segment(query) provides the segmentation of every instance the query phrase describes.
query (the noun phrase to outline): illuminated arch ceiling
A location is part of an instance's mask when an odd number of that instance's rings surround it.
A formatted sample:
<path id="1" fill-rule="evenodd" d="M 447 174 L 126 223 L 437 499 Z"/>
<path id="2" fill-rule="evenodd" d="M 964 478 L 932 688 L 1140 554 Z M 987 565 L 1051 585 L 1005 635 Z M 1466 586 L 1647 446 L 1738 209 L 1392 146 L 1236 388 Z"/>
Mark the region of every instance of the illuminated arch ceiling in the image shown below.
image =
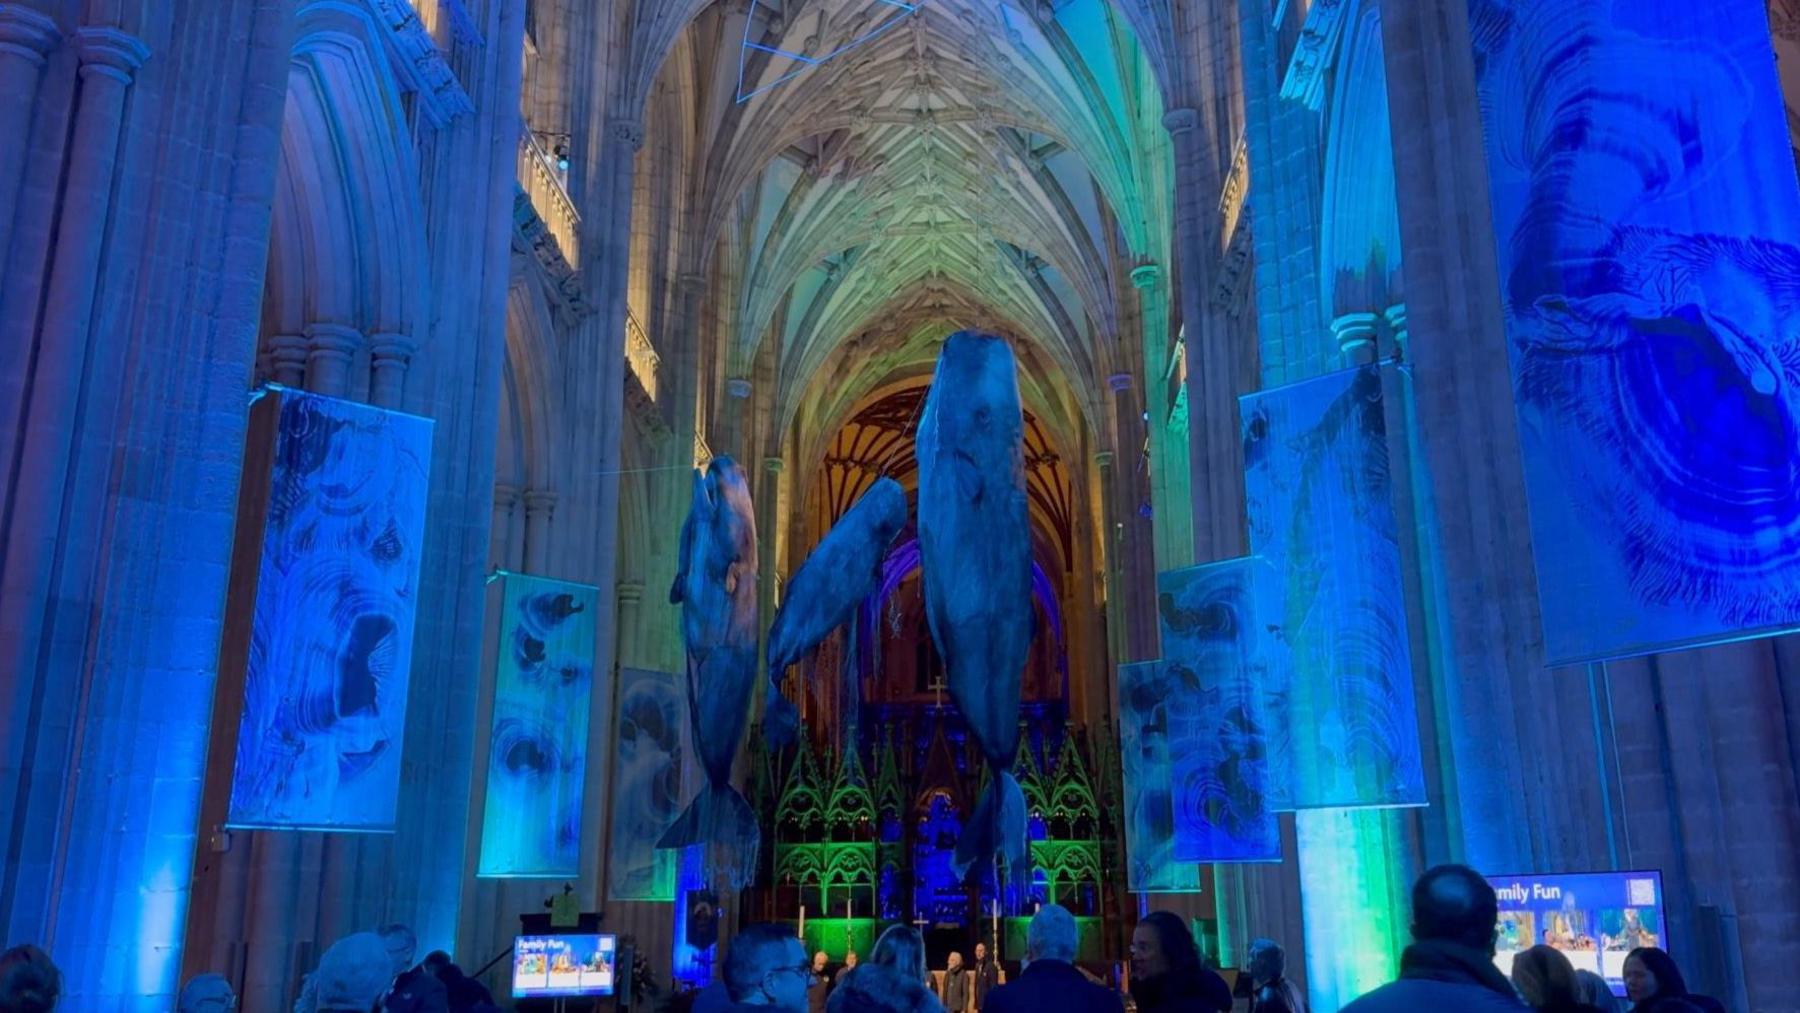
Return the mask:
<path id="1" fill-rule="evenodd" d="M 777 421 L 783 428 L 801 417 L 802 441 L 823 442 L 871 391 L 928 374 L 938 339 L 957 327 L 981 327 L 1012 337 L 1020 353 L 1022 394 L 1061 447 L 1099 414 L 1107 375 L 1128 369 L 1120 342 L 1136 300 L 1124 275 L 1139 261 L 1166 263 L 1169 244 L 1170 161 L 1157 88 L 1130 29 L 1100 0 L 1018 6 L 999 0 L 931 0 L 891 29 L 742 103 L 736 103 L 739 41 L 746 35 L 768 48 L 827 54 L 891 17 L 896 8 L 883 0 L 756 0 L 745 12 L 716 4 L 697 22 L 685 52 L 693 76 L 717 84 L 705 113 L 695 187 L 702 249 L 727 262 L 736 283 L 729 291 L 729 375 L 746 376 L 771 342 L 777 350 Z M 745 92 L 792 71 L 792 61 L 772 56 L 746 65 Z"/>

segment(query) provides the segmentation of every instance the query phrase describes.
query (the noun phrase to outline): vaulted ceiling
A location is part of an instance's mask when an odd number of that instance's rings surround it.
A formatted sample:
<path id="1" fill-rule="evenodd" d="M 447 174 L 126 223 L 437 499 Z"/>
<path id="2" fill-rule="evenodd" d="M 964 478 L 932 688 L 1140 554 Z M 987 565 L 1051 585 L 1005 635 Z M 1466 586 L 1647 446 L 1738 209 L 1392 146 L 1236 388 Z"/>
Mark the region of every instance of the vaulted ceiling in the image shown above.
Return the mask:
<path id="1" fill-rule="evenodd" d="M 1062 440 L 1096 418 L 1107 374 L 1125 370 L 1132 265 L 1168 260 L 1171 186 L 1161 99 L 1133 32 L 1104 0 L 1017 5 L 1003 0 L 929 0 L 912 13 L 884 0 L 757 0 L 745 6 L 713 5 L 694 22 L 665 67 L 661 85 L 692 95 L 687 226 L 700 241 L 694 271 L 730 276 L 727 351 L 731 375 L 748 375 L 760 353 L 776 348 L 779 424 L 807 415 L 815 438 L 829 438 L 853 404 L 878 387 L 927 371 L 938 339 L 954 327 L 984 327 L 1016 339 L 1026 402 Z M 876 35 L 809 68 L 785 54 L 826 55 L 879 29 Z"/>

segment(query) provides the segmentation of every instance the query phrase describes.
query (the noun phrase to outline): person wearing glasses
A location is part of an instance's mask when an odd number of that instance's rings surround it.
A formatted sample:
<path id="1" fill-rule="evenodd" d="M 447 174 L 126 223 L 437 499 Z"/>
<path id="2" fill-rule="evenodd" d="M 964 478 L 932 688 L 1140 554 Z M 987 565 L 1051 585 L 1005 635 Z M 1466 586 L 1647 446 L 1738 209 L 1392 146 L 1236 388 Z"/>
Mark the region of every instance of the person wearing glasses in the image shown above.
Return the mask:
<path id="1" fill-rule="evenodd" d="M 806 1013 L 808 991 L 813 982 L 812 964 L 792 927 L 776 923 L 746 925 L 731 941 L 724 966 L 724 982 L 732 1003 L 726 1011 Z"/>

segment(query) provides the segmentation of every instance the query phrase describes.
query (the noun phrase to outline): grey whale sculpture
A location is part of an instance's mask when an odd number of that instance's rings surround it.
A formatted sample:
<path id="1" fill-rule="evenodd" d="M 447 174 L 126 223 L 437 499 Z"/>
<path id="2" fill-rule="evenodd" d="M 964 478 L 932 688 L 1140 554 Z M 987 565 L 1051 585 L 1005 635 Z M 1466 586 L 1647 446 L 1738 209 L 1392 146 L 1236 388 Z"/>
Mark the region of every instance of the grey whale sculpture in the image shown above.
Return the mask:
<path id="1" fill-rule="evenodd" d="M 941 349 L 916 438 L 919 470 L 918 524 L 928 628 L 948 670 L 951 695 L 965 717 L 993 776 L 977 801 L 957 846 L 952 866 L 960 878 L 993 867 L 997 855 L 1010 876 L 1026 876 L 1029 864 L 1024 797 L 1010 770 L 1018 748 L 1020 688 L 1032 627 L 1031 561 L 1022 446 L 1023 422 L 1013 353 L 1003 338 L 961 331 L 947 338 Z"/>

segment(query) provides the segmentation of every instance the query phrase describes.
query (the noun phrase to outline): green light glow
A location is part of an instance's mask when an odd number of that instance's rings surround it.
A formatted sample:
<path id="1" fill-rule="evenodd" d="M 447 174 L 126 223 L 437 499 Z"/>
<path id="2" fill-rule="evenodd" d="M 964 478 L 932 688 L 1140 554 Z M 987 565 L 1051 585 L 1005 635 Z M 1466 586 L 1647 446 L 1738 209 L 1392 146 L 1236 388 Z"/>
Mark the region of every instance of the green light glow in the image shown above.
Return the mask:
<path id="1" fill-rule="evenodd" d="M 1355 998 L 1395 978 L 1407 935 L 1407 895 L 1409 878 L 1402 810 L 1309 810 L 1296 813 L 1309 1000 L 1315 1013 L 1331 1013 Z"/>

